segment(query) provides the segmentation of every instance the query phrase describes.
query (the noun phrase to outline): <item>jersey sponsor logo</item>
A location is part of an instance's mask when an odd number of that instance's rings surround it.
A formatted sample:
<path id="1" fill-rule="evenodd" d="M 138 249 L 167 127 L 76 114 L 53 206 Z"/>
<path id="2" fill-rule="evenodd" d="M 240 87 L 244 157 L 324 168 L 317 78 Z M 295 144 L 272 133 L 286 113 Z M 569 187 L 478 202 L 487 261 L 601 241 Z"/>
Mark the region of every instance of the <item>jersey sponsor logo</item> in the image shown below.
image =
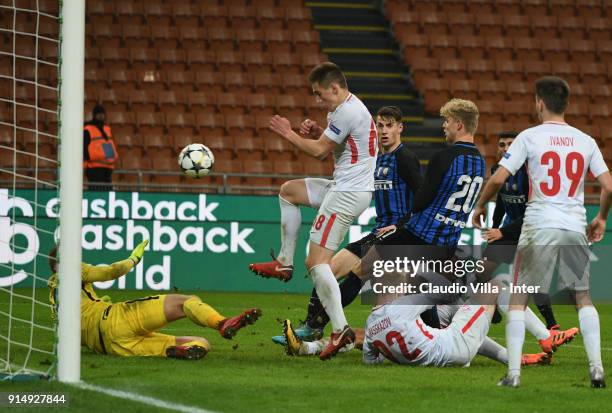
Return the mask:
<path id="1" fill-rule="evenodd" d="M 332 123 L 329 124 L 329 129 L 333 131 L 335 134 L 339 135 L 341 134 L 341 130 Z"/>
<path id="2" fill-rule="evenodd" d="M 445 217 L 445 216 L 439 213 L 437 213 L 435 217 L 435 220 L 440 222 L 446 225 L 450 225 L 461 228 L 465 228 L 467 224 L 463 221 L 454 219 L 449 217 Z"/>
<path id="3" fill-rule="evenodd" d="M 509 195 L 501 193 L 501 197 L 503 201 L 504 202 L 510 204 L 523 204 L 527 202 L 527 198 L 526 195 Z"/>
<path id="4" fill-rule="evenodd" d="M 393 181 L 389 180 L 375 180 L 374 184 L 375 188 L 375 190 L 388 190 L 393 189 Z"/>

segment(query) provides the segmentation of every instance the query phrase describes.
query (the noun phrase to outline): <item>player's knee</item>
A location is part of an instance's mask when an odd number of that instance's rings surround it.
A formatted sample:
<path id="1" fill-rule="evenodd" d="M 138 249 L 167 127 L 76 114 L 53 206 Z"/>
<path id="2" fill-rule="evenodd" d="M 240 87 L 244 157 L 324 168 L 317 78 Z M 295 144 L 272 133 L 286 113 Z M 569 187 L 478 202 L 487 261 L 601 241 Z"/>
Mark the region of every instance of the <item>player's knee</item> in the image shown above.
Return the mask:
<path id="1" fill-rule="evenodd" d="M 295 204 L 296 200 L 295 199 L 295 193 L 293 181 L 287 181 L 282 184 L 280 188 L 279 196 L 283 198 L 285 201 L 290 202 Z"/>

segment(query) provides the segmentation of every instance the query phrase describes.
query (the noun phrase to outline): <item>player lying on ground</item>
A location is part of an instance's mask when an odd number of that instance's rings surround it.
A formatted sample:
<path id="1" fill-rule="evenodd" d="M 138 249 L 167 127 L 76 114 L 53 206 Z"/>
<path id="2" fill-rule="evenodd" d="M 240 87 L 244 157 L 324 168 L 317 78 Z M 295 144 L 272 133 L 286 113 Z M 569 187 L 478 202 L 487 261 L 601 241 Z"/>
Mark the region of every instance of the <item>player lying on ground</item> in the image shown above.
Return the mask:
<path id="1" fill-rule="evenodd" d="M 340 245 L 352 222 L 369 206 L 374 188 L 374 171 L 378 149 L 377 133 L 374 121 L 366 106 L 354 95 L 349 92 L 345 76 L 337 65 L 327 62 L 316 66 L 309 75 L 309 82 L 318 102 L 325 104 L 329 109 L 328 124 L 325 130 L 310 120 L 303 121 L 299 131 L 306 139 L 294 132 L 288 119 L 275 115 L 270 122 L 270 128 L 302 151 L 321 160 L 333 151 L 334 158 L 334 175 L 332 181 L 323 179 L 305 179 L 289 181 L 282 186 L 280 195 L 282 247 L 279 257 L 270 262 L 251 264 L 249 269 L 260 275 L 288 280 L 293 272 L 293 258 L 298 231 L 301 225 L 300 204 L 319 208 L 310 232 L 309 251 L 306 260 L 306 267 L 311 277 L 320 300 L 327 312 L 335 335 L 341 337 L 342 345 L 354 341 L 354 335 L 348 324 L 342 307 L 340 290 L 330 265 L 333 255 Z M 330 346 L 319 355 L 324 360 L 334 355 L 337 350 L 332 339 Z"/>
<path id="2" fill-rule="evenodd" d="M 99 299 L 94 289 L 93 282 L 115 280 L 125 275 L 140 262 L 149 241 L 145 240 L 136 247 L 129 258 L 107 265 L 95 266 L 82 262 L 81 317 L 81 343 L 97 353 L 121 356 L 152 356 L 188 359 L 199 359 L 205 356 L 210 349 L 210 345 L 206 339 L 198 336 L 174 336 L 156 332 L 171 322 L 186 317 L 196 325 L 216 329 L 225 339 L 230 339 L 243 327 L 256 321 L 261 315 L 261 310 L 254 308 L 248 309 L 238 316 L 226 318 L 196 296 L 175 294 L 151 296 L 129 301 L 113 303 Z M 50 302 L 55 316 L 58 265 L 57 246 L 50 252 L 49 264 L 53 273 L 48 282 L 50 290 Z"/>
<path id="3" fill-rule="evenodd" d="M 396 223 L 401 218 L 410 213 L 414 200 L 414 195 L 422 183 L 419 159 L 400 141 L 403 128 L 401 108 L 387 106 L 379 109 L 376 118 L 376 124 L 382 150 L 377 157 L 374 177 L 375 181 L 374 197 L 376 212 L 375 228 L 359 240 L 348 244 L 332 257 L 331 268 L 337 280 L 344 278 L 340 286 L 342 307 L 346 307 L 355 300 L 362 286 L 361 279 L 350 270 L 360 265 L 360 260 L 364 253 L 374 241 L 378 229 Z M 310 341 L 320 339 L 329 319 L 314 288 L 313 288 L 304 324 L 295 329 L 297 336 L 302 339 Z M 274 343 L 285 344 L 283 335 L 272 337 Z"/>
<path id="4" fill-rule="evenodd" d="M 527 166 L 531 183 L 531 195 L 524 216 L 515 265 L 515 285 L 540 286 L 540 292 L 548 293 L 555 268 L 559 265 L 559 284 L 573 294 L 589 363 L 589 371 L 592 388 L 605 387 L 604 371 L 601 356 L 599 315 L 592 302 L 589 292 L 589 257 L 588 242 L 599 242 L 603 238 L 610 206 L 612 202 L 612 179 L 595 140 L 579 130 L 568 125 L 564 119 L 564 113 L 568 105 L 570 92 L 568 84 L 561 78 L 551 76 L 539 79 L 535 85 L 535 107 L 542 124 L 524 131 L 519 134 L 501 161 L 498 169 L 488 182 L 484 189 L 473 216 L 473 224 L 479 228 L 486 212 L 485 205 L 499 190 L 503 184 L 527 162 Z M 509 361 L 507 374 L 497 385 L 515 387 L 520 386 L 520 356 L 524 340 L 525 324 L 525 310 L 529 295 L 516 293 L 511 297 L 506 333 Z M 600 206 L 598 214 L 587 227 L 586 215 L 584 205 L 584 180 L 589 169 L 601 185 Z"/>

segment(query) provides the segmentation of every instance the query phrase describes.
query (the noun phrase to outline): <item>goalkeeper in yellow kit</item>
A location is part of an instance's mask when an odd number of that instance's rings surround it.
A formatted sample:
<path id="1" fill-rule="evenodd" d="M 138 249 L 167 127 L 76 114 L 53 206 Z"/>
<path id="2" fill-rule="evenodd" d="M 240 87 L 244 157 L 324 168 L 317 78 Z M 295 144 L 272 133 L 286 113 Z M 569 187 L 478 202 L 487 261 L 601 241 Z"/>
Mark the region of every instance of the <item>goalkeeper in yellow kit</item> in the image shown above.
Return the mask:
<path id="1" fill-rule="evenodd" d="M 114 280 L 126 274 L 139 263 L 149 240 L 145 240 L 135 248 L 129 258 L 109 265 L 98 266 L 82 263 L 81 314 L 81 343 L 97 353 L 124 356 L 154 356 L 187 359 L 199 359 L 205 356 L 210 349 L 210 345 L 205 338 L 194 336 L 174 336 L 156 332 L 170 322 L 186 317 L 197 325 L 217 329 L 224 338 L 231 339 L 239 329 L 256 321 L 262 313 L 258 308 L 251 308 L 232 318 L 226 318 L 196 296 L 175 294 L 150 296 L 125 302 L 113 303 L 100 299 L 93 288 L 93 282 Z M 50 290 L 50 300 L 55 316 L 56 306 L 57 276 L 57 246 L 50 252 L 49 263 L 53 273 L 48 282 Z"/>

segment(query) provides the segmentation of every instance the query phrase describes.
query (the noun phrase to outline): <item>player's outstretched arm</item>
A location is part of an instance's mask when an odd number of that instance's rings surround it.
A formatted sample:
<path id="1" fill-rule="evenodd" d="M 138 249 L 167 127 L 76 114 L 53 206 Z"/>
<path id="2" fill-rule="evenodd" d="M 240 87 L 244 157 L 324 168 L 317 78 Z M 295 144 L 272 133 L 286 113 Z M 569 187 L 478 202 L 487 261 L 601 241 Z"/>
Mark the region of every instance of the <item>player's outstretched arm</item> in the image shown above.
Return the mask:
<path id="1" fill-rule="evenodd" d="M 472 222 L 475 227 L 481 229 L 483 220 L 486 218 L 486 205 L 499 191 L 510 175 L 510 171 L 501 165 L 487 182 L 482 191 L 475 207 L 473 215 Z"/>
<path id="2" fill-rule="evenodd" d="M 311 139 L 304 139 L 292 130 L 289 120 L 278 115 L 274 115 L 270 121 L 270 129 L 293 144 L 299 149 L 309 155 L 319 159 L 323 159 L 333 150 L 336 145 L 334 141 L 328 138 L 325 134 L 321 134 L 319 138 L 315 140 Z"/>
<path id="3" fill-rule="evenodd" d="M 132 252 L 128 258 L 114 263 L 110 265 L 94 266 L 87 264 L 83 264 L 82 273 L 82 277 L 83 281 L 87 282 L 108 281 L 116 279 L 126 274 L 140 262 L 144 254 L 144 251 L 149 242 L 148 240 L 143 240 Z"/>

